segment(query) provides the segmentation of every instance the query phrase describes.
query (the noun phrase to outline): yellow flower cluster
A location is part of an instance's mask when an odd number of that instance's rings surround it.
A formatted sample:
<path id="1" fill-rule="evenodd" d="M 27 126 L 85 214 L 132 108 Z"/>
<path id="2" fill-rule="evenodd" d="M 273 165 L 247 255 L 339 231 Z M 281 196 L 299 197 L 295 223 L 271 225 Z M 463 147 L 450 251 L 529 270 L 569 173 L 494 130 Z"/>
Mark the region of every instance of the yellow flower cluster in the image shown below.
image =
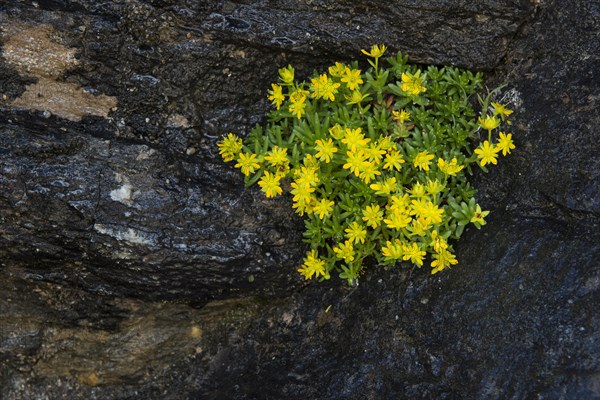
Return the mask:
<path id="1" fill-rule="evenodd" d="M 368 186 L 374 195 L 382 198 L 381 202 L 368 204 L 362 209 L 358 219 L 350 222 L 345 226 L 343 239 L 332 248 L 337 258 L 348 263 L 356 260 L 355 245 L 363 244 L 369 234 L 368 229 L 390 232 L 395 238 L 381 245 L 380 252 L 384 259 L 389 261 L 400 260 L 410 261 L 419 266 L 423 265 L 426 250 L 433 250 L 432 273 L 436 273 L 457 263 L 455 256 L 451 253 L 444 239 L 437 235 L 436 227 L 448 219 L 438 195 L 443 189 L 445 184 L 437 179 L 426 179 L 422 184 L 419 180 L 405 193 L 397 183 L 396 173 L 401 172 L 405 159 L 400 147 L 387 136 L 381 136 L 375 140 L 365 136 L 361 128 L 351 128 L 335 125 L 330 128 L 328 137 L 316 140 L 314 144 L 314 155 L 308 152 L 300 166 L 291 169 L 287 149 L 274 146 L 262 159 L 256 154 L 241 152 L 241 139 L 232 134 L 225 136 L 219 145 L 224 161 L 236 157 L 236 167 L 247 177 L 261 167 L 265 169 L 258 183 L 267 198 L 282 195 L 281 180 L 290 174 L 293 178 L 291 184 L 292 206 L 299 215 L 313 214 L 322 221 L 333 213 L 336 203 L 333 198 L 316 196 L 321 183 L 322 166 L 330 164 L 339 153 L 338 162 L 342 168 Z M 434 164 L 435 155 L 422 150 L 413 157 L 412 167 L 429 174 L 433 165 L 446 177 L 454 176 L 464 168 L 455 157 L 448 161 L 439 156 Z M 308 279 L 325 275 L 325 261 L 312 249 L 299 271 Z M 470 221 L 483 225 L 487 211 L 483 211 L 477 206 L 477 212 Z M 487 140 L 482 148 L 486 151 L 497 153 L 501 148 L 489 150 Z M 419 239 L 429 237 L 430 243 Z"/>
<path id="2" fill-rule="evenodd" d="M 418 71 L 414 74 L 408 73 L 403 73 L 401 76 L 402 81 L 401 88 L 404 91 L 412 95 L 418 95 L 421 93 L 426 91 L 426 89 L 423 85 L 423 80 L 420 76 L 420 71 Z"/>
<path id="3" fill-rule="evenodd" d="M 371 233 L 384 231 L 396 238 L 392 241 L 386 240 L 379 250 L 385 260 L 408 260 L 421 267 L 427 251 L 433 248 L 424 238 L 431 237 L 436 227 L 441 225 L 447 218 L 439 194 L 446 186 L 438 179 L 425 179 L 422 184 L 419 180 L 406 193 L 398 183 L 396 174 L 400 172 L 405 161 L 401 147 L 387 136 L 381 136 L 374 140 L 365 136 L 361 128 L 344 127 L 337 124 L 330 128 L 328 137 L 314 141 L 314 157 L 309 153 L 305 158 L 302 165 L 293 172 L 295 178 L 292 183 L 293 207 L 299 215 L 312 214 L 322 220 L 330 216 L 339 205 L 331 198 L 316 196 L 324 179 L 322 169 L 337 157 L 337 163 L 353 177 L 364 183 L 379 200 L 364 206 L 355 220 L 351 220 L 344 228 L 344 236 L 332 247 L 337 259 L 350 263 L 357 260 L 357 246 L 362 245 Z M 416 170 L 434 173 L 431 168 L 437 166 L 435 173 L 440 171 L 446 177 L 455 175 L 465 167 L 458 164 L 457 158 L 447 161 L 440 157 L 433 163 L 435 156 L 425 151 L 415 154 L 412 164 Z M 455 259 L 446 246 L 433 251 L 432 272 L 438 272 L 454 264 Z M 438 237 L 437 242 L 445 239 Z"/>
<path id="4" fill-rule="evenodd" d="M 369 51 L 362 49 L 361 52 L 366 55 L 375 59 L 382 57 L 386 50 L 386 46 L 384 45 L 378 45 L 376 44 L 371 47 L 370 51 Z"/>
<path id="5" fill-rule="evenodd" d="M 331 101 L 335 101 L 335 95 L 336 95 L 341 84 L 333 81 L 327 74 L 323 74 L 316 78 L 311 79 L 310 91 L 312 92 L 312 97 L 316 99 L 327 99 Z"/>
<path id="6" fill-rule="evenodd" d="M 503 157 L 511 153 L 511 150 L 515 149 L 511 133 L 499 132 L 497 142 L 494 144 L 492 140 L 492 132 L 496 129 L 506 120 L 507 124 L 511 124 L 510 120 L 506 119 L 514 112 L 498 102 L 491 102 L 492 115 L 486 114 L 478 119 L 478 123 L 481 128 L 488 131 L 488 139 L 479 145 L 474 151 L 481 167 L 483 167 L 487 164 L 497 164 L 498 153 L 502 153 Z"/>
<path id="7" fill-rule="evenodd" d="M 349 104 L 359 104 L 367 99 L 369 95 L 361 93 L 360 87 L 364 82 L 361 74 L 361 70 L 352 68 L 341 63 L 337 63 L 329 69 L 329 75 L 324 73 L 312 78 L 307 90 L 303 83 L 299 84 L 294 81 L 295 70 L 290 66 L 279 70 L 280 81 L 278 84 L 272 83 L 267 97 L 278 111 L 287 98 L 289 102 L 287 111 L 300 120 L 306 113 L 306 107 L 312 106 L 308 100 L 309 97 L 315 100 L 324 99 L 332 102 L 335 101 L 339 93 L 342 93 L 344 98 L 348 100 Z M 285 92 L 283 88 L 288 88 Z"/>
<path id="8" fill-rule="evenodd" d="M 497 103 L 491 103 L 496 105 L 494 115 L 487 115 L 483 118 L 480 117 L 478 120 L 480 127 L 488 131 L 488 140 L 486 140 L 477 147 L 474 151 L 479 161 L 480 166 L 484 167 L 487 163 L 496 165 L 498 154 L 500 151 L 504 157 L 512 152 L 510 151 L 516 148 L 512 140 L 512 134 L 510 133 L 499 132 L 497 141 L 495 144 L 491 143 L 491 132 L 500 126 L 500 120 L 496 115 L 502 112 L 501 116 L 511 115 L 512 111 Z"/>
<path id="9" fill-rule="evenodd" d="M 465 167 L 462 165 L 458 165 L 458 162 L 456 157 L 455 157 L 449 162 L 446 161 L 442 158 L 438 158 L 438 166 L 439 170 L 443 172 L 446 176 L 454 176 L 459 172 Z"/>
<path id="10" fill-rule="evenodd" d="M 432 275 L 458 263 L 448 240 L 459 237 L 465 225 L 471 223 L 478 228 L 485 224 L 488 213 L 476 203 L 464 178 L 470 164 L 496 164 L 499 152 L 505 157 L 514 147 L 511 133 L 499 132 L 493 141 L 492 135 L 512 113 L 505 105 L 492 102 L 477 121 L 473 119 L 454 124 L 456 105 L 435 109 L 429 105 L 444 85 L 435 85 L 436 70 L 423 71 L 414 67 L 407 68 L 399 54 L 396 60 L 394 76 L 402 81 L 386 83 L 389 71 L 379 68 L 379 60 L 387 49 L 382 45 L 374 45 L 369 51 L 362 50 L 373 68 L 365 73 L 353 66 L 338 62 L 328 68 L 326 73 L 315 74 L 308 83 L 296 81 L 292 66 L 279 69 L 279 82 L 271 84 L 267 97 L 274 107 L 271 124 L 265 132 L 257 129 L 249 136 L 253 146 L 245 146 L 239 137 L 229 132 L 217 145 L 224 161 L 234 161 L 249 184 L 257 183 L 267 198 L 278 197 L 289 191 L 293 210 L 306 218 L 305 240 L 312 245 L 298 271 L 305 279 L 328 279 L 337 265 L 342 264 L 340 276 L 351 282 L 364 270 L 363 260 L 371 256 L 381 264 L 393 265 L 400 260 L 422 267 L 429 253 Z M 471 139 L 480 127 L 489 136 L 473 151 L 465 151 L 460 143 L 463 126 Z M 445 126 L 427 119 L 448 112 Z M 460 107 L 466 107 L 468 101 L 461 101 Z"/>
<path id="11" fill-rule="evenodd" d="M 301 268 L 297 269 L 306 279 L 312 279 L 313 275 L 317 277 L 322 276 L 326 276 L 325 265 L 325 261 L 318 257 L 318 252 L 313 249 L 307 255 Z"/>
<path id="12" fill-rule="evenodd" d="M 232 133 L 229 133 L 227 137 L 224 137 L 222 141 L 218 145 L 220 154 L 225 162 L 233 161 L 242 150 L 242 139 Z"/>

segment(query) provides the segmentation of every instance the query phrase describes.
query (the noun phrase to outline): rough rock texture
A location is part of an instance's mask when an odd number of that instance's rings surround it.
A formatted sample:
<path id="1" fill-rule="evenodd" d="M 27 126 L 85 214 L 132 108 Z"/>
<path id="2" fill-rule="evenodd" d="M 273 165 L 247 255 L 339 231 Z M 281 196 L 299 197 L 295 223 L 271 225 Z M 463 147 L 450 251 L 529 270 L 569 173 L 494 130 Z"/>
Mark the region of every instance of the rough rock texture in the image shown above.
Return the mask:
<path id="1" fill-rule="evenodd" d="M 55 1 L 3 2 L 0 11 L 0 397 L 8 399 L 261 399 L 300 398 L 360 399 L 401 398 L 600 398 L 600 270 L 598 105 L 600 8 L 588 1 L 402 1 L 387 3 L 368 1 L 115 1 Z M 514 107 L 516 152 L 487 175 L 474 176 L 481 203 L 494 212 L 482 231 L 468 231 L 457 247 L 461 266 L 439 276 L 401 266 L 389 271 L 371 270 L 355 289 L 336 281 L 308 286 L 293 272 L 304 251 L 301 240 L 302 222 L 289 211 L 289 199 L 267 201 L 253 189 L 244 189 L 237 173 L 221 163 L 213 147 L 218 136 L 230 130 L 242 133 L 265 116 L 265 91 L 280 66 L 292 63 L 300 75 L 355 56 L 374 42 L 409 53 L 413 61 L 457 65 L 487 72 L 490 84 L 511 82 L 500 95 Z"/>

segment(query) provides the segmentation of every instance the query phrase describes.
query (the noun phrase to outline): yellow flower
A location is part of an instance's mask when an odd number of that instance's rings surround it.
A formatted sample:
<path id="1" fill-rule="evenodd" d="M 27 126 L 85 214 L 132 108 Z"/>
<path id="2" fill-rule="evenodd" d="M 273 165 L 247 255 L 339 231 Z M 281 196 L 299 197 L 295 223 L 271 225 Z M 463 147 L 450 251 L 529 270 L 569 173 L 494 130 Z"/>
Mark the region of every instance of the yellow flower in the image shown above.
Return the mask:
<path id="1" fill-rule="evenodd" d="M 319 99 L 319 98 L 328 99 L 331 101 L 335 101 L 335 95 L 340 87 L 340 83 L 334 82 L 326 74 L 322 74 L 317 78 L 312 78 L 311 81 L 310 89 L 312 93 L 312 97 Z"/>
<path id="2" fill-rule="evenodd" d="M 319 158 L 320 161 L 325 161 L 325 163 L 329 163 L 334 154 L 339 150 L 334 146 L 331 137 L 325 141 L 319 139 L 315 141 L 315 150 L 317 150 L 315 157 Z"/>
<path id="3" fill-rule="evenodd" d="M 375 143 L 371 142 L 369 146 L 368 146 L 363 149 L 368 160 L 372 162 L 376 165 L 378 165 L 381 163 L 381 159 L 382 155 L 386 153 L 386 151 L 379 148 Z"/>
<path id="4" fill-rule="evenodd" d="M 420 69 L 414 75 L 409 73 L 402 73 L 401 79 L 402 79 L 401 89 L 404 91 L 414 95 L 418 95 L 422 92 L 426 92 L 426 88 L 423 85 L 423 78 L 420 77 Z"/>
<path id="5" fill-rule="evenodd" d="M 362 170 L 360 173 L 360 177 L 366 184 L 370 184 L 368 183 L 375 178 L 375 175 L 381 175 L 381 172 L 377 169 L 376 165 L 372 162 L 367 161 L 363 165 Z"/>
<path id="6" fill-rule="evenodd" d="M 413 220 L 411 225 L 406 228 L 411 232 L 412 235 L 420 236 L 424 236 L 426 234 L 430 227 L 430 221 L 424 217 L 421 216 Z"/>
<path id="7" fill-rule="evenodd" d="M 425 195 L 425 186 L 420 183 L 421 182 L 416 182 L 410 190 L 411 196 L 412 197 L 419 199 L 424 197 Z"/>
<path id="8" fill-rule="evenodd" d="M 391 151 L 385 155 L 385 160 L 383 164 L 383 169 L 387 169 L 391 170 L 396 169 L 398 172 L 403 167 L 400 165 L 405 163 L 404 158 L 402 158 L 402 156 L 399 151 L 395 150 Z"/>
<path id="9" fill-rule="evenodd" d="M 305 211 L 308 214 L 312 214 L 314 206 L 317 202 L 316 198 L 313 194 L 309 194 L 304 197 L 301 197 L 298 201 L 294 201 L 292 207 L 299 215 L 303 216 Z"/>
<path id="10" fill-rule="evenodd" d="M 354 261 L 355 257 L 354 256 L 354 251 L 351 240 L 347 240 L 343 243 L 338 244 L 338 246 L 333 247 L 333 251 L 336 253 L 336 258 L 343 259 L 345 260 L 343 261 L 349 262 Z"/>
<path id="11" fill-rule="evenodd" d="M 390 209 L 396 212 L 398 211 L 406 213 L 411 202 L 410 197 L 407 195 L 409 194 L 405 194 L 401 197 L 394 195 L 389 198 L 390 202 L 389 209 Z"/>
<path id="12" fill-rule="evenodd" d="M 303 161 L 304 166 L 309 169 L 313 171 L 319 170 L 320 164 L 318 160 L 318 159 L 311 154 L 309 153 L 304 156 Z"/>
<path id="13" fill-rule="evenodd" d="M 303 201 L 293 202 L 292 208 L 296 210 L 294 211 L 301 216 L 303 216 L 306 211 L 307 215 L 312 213 L 312 205 L 311 198 L 309 195 L 309 200 L 307 201 Z"/>
<path id="14" fill-rule="evenodd" d="M 339 140 L 343 138 L 344 136 L 344 130 L 342 130 L 342 128 L 339 124 L 335 124 L 334 126 L 329 129 L 329 132 L 332 137 L 337 140 Z"/>
<path id="15" fill-rule="evenodd" d="M 282 194 L 282 189 L 279 182 L 282 176 L 276 174 L 274 175 L 269 172 L 270 171 L 265 171 L 263 175 L 258 183 L 262 190 L 265 194 L 267 198 L 271 198 L 276 196 Z"/>
<path id="16" fill-rule="evenodd" d="M 427 193 L 433 196 L 434 196 L 439 193 L 444 189 L 444 185 L 443 185 L 436 179 L 433 181 L 429 180 L 425 186 Z"/>
<path id="17" fill-rule="evenodd" d="M 431 273 L 432 274 L 439 272 L 452 265 L 456 265 L 458 262 L 455 257 L 452 253 L 445 249 L 441 249 L 433 255 L 434 260 L 431 263 L 432 270 Z"/>
<path id="18" fill-rule="evenodd" d="M 242 139 L 232 133 L 228 133 L 227 137 L 223 137 L 221 141 L 216 145 L 220 148 L 219 152 L 225 162 L 233 161 L 242 150 Z"/>
<path id="19" fill-rule="evenodd" d="M 510 149 L 511 150 L 516 148 L 512 141 L 512 134 L 510 133 L 506 134 L 500 131 L 499 136 L 499 140 L 496 146 L 496 147 L 502 151 L 503 156 L 507 156 L 506 155 L 511 153 Z"/>
<path id="20" fill-rule="evenodd" d="M 315 191 L 315 188 L 308 183 L 304 182 L 299 182 L 295 181 L 290 184 L 292 188 L 291 192 L 293 196 L 293 201 L 299 203 L 304 203 L 309 204 L 311 200 L 311 193 Z"/>
<path id="21" fill-rule="evenodd" d="M 482 211 L 480 206 L 481 205 L 477 204 L 476 209 L 473 216 L 470 221 L 471 222 L 475 224 L 478 228 L 482 225 L 486 225 L 486 221 L 484 219 L 489 213 L 489 211 Z"/>
<path id="22" fill-rule="evenodd" d="M 423 259 L 427 253 L 421 250 L 415 241 L 410 244 L 412 245 L 403 245 L 403 252 L 404 250 L 403 260 L 412 260 L 410 261 L 422 267 L 423 263 Z"/>
<path id="23" fill-rule="evenodd" d="M 399 230 L 404 228 L 410 224 L 412 219 L 405 211 L 397 210 L 393 210 L 390 212 L 388 212 L 388 218 L 383 220 L 388 228 L 393 229 Z"/>
<path id="24" fill-rule="evenodd" d="M 343 169 L 349 169 L 351 173 L 354 173 L 358 177 L 368 163 L 366 160 L 365 155 L 363 150 L 357 151 L 347 151 L 347 163 L 343 165 Z"/>
<path id="25" fill-rule="evenodd" d="M 380 210 L 380 206 L 376 204 L 372 204 L 367 206 L 363 211 L 363 216 L 362 218 L 365 222 L 367 226 L 372 226 L 370 227 L 374 229 L 378 227 L 381 222 L 383 218 L 383 211 Z"/>
<path id="26" fill-rule="evenodd" d="M 282 103 L 285 99 L 285 97 L 282 92 L 282 87 L 279 85 L 275 84 L 271 84 L 273 90 L 268 90 L 269 95 L 268 98 L 276 107 L 277 110 L 279 110 Z"/>
<path id="27" fill-rule="evenodd" d="M 346 66 L 344 74 L 341 79 L 342 82 L 346 83 L 347 87 L 351 90 L 358 89 L 359 85 L 363 83 L 361 76 L 361 70 L 351 69 Z"/>
<path id="28" fill-rule="evenodd" d="M 452 176 L 461 171 L 464 167 L 463 165 L 458 165 L 458 162 L 456 158 L 453 158 L 449 163 L 442 159 L 443 158 L 438 158 L 438 167 L 445 175 Z"/>
<path id="29" fill-rule="evenodd" d="M 353 130 L 346 127 L 344 136 L 341 141 L 349 147 L 353 151 L 358 148 L 359 149 L 365 146 L 370 142 L 370 138 L 365 138 L 362 133 L 361 127 Z"/>
<path id="30" fill-rule="evenodd" d="M 485 118 L 478 117 L 478 121 L 479 125 L 484 129 L 490 131 L 497 128 L 500 124 L 500 120 L 494 116 L 492 116 L 486 115 Z"/>
<path id="31" fill-rule="evenodd" d="M 336 62 L 334 66 L 330 66 L 328 70 L 330 75 L 336 77 L 340 77 L 344 74 L 347 67 L 343 64 L 339 62 Z"/>
<path id="32" fill-rule="evenodd" d="M 442 217 L 444 210 L 439 208 L 434 204 L 430 201 L 426 203 L 426 204 L 422 211 L 422 215 L 431 223 L 435 225 L 436 224 L 440 224 L 442 221 Z"/>
<path id="33" fill-rule="evenodd" d="M 386 151 L 395 148 L 395 144 L 390 137 L 391 136 L 382 136 L 378 139 L 377 143 L 377 147 L 382 150 Z"/>
<path id="34" fill-rule="evenodd" d="M 297 87 L 290 93 L 289 98 L 290 102 L 294 103 L 299 102 L 304 102 L 309 94 L 309 92 L 301 87 Z"/>
<path id="35" fill-rule="evenodd" d="M 382 255 L 387 259 L 392 260 L 397 260 L 403 258 L 403 246 L 402 242 L 398 239 L 394 239 L 394 242 L 386 241 L 386 245 L 381 248 Z"/>
<path id="36" fill-rule="evenodd" d="M 439 234 L 437 230 L 433 230 L 432 232 L 431 230 L 431 242 L 429 246 L 433 247 L 434 251 L 439 252 L 448 248 L 448 245 L 445 239 L 441 236 Z"/>
<path id="37" fill-rule="evenodd" d="M 290 162 L 287 156 L 287 148 L 279 148 L 278 146 L 274 146 L 270 152 L 268 152 L 264 159 L 269 162 L 271 166 L 286 165 Z"/>
<path id="38" fill-rule="evenodd" d="M 377 59 L 381 57 L 384 53 L 386 50 L 386 46 L 384 45 L 378 46 L 380 45 L 373 45 L 368 53 L 364 48 L 360 51 L 364 54 L 370 57 Z"/>
<path id="39" fill-rule="evenodd" d="M 306 184 L 310 186 L 317 186 L 319 179 L 316 167 L 308 167 L 302 166 L 295 169 L 294 172 L 295 182 L 301 185 Z"/>
<path id="40" fill-rule="evenodd" d="M 476 149 L 474 151 L 480 161 L 480 166 L 484 166 L 488 163 L 497 164 L 497 154 L 501 149 L 497 147 L 493 147 L 487 140 Z"/>
<path id="41" fill-rule="evenodd" d="M 303 99 L 298 99 L 294 102 L 292 102 L 289 106 L 289 110 L 293 115 L 294 113 L 299 120 L 305 112 L 306 103 L 305 102 L 305 98 L 301 98 Z"/>
<path id="42" fill-rule="evenodd" d="M 349 227 L 345 229 L 346 234 L 345 237 L 351 242 L 356 243 L 360 242 L 361 243 L 365 243 L 365 238 L 367 233 L 363 226 L 354 221 Z"/>
<path id="43" fill-rule="evenodd" d="M 255 154 L 244 153 L 240 153 L 237 159 L 238 163 L 234 166 L 237 168 L 240 168 L 242 173 L 246 176 L 249 176 L 252 172 L 253 174 L 255 170 L 261 166 L 258 162 L 257 155 Z"/>
<path id="44" fill-rule="evenodd" d="M 397 182 L 395 177 L 390 177 L 392 178 L 386 178 L 383 182 L 379 183 L 374 183 L 370 185 L 370 187 L 374 192 L 375 190 L 375 194 L 382 195 L 388 195 L 392 192 L 396 190 L 396 182 Z"/>
<path id="45" fill-rule="evenodd" d="M 503 118 L 512 114 L 514 112 L 503 105 L 499 103 L 493 102 L 491 104 L 494 109 L 494 115 L 499 115 Z"/>
<path id="46" fill-rule="evenodd" d="M 280 77 L 281 81 L 288 85 L 292 84 L 294 80 L 294 68 L 290 65 L 289 64 L 287 68 L 283 68 L 278 70 Z"/>
<path id="47" fill-rule="evenodd" d="M 395 169 L 398 171 L 402 170 L 401 169 L 401 164 L 405 163 L 405 161 L 399 151 L 395 150 L 386 154 L 384 163 L 383 168 L 391 170 Z"/>
<path id="48" fill-rule="evenodd" d="M 304 259 L 303 266 L 297 271 L 307 279 L 311 279 L 314 274 L 317 277 L 326 275 L 324 267 L 325 267 L 325 261 L 319 258 L 318 257 L 318 253 L 313 248 L 307 255 Z"/>
<path id="49" fill-rule="evenodd" d="M 414 167 L 418 167 L 421 170 L 429 171 L 429 166 L 434 156 L 433 154 L 430 154 L 426 151 L 421 151 L 423 152 L 419 152 L 415 158 L 413 163 Z"/>
<path id="50" fill-rule="evenodd" d="M 410 214 L 419 217 L 425 217 L 425 213 L 427 208 L 427 199 L 425 198 L 421 198 L 413 200 L 412 199 L 410 207 L 411 209 Z"/>
<path id="51" fill-rule="evenodd" d="M 334 202 L 326 199 L 321 199 L 320 201 L 316 203 L 313 208 L 313 212 L 318 215 L 320 219 L 324 219 L 325 216 L 329 216 L 331 212 L 334 205 Z"/>
<path id="52" fill-rule="evenodd" d="M 408 120 L 409 120 L 410 116 L 410 113 L 404 110 L 393 110 L 392 113 L 394 120 L 395 120 L 399 123 L 403 123 Z"/>

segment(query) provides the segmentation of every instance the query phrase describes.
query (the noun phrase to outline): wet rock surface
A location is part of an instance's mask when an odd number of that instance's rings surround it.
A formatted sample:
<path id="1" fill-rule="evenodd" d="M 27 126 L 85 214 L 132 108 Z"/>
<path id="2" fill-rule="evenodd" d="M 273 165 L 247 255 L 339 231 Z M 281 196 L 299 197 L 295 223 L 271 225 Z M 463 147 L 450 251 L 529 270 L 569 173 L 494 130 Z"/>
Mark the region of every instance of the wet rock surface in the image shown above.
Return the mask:
<path id="1" fill-rule="evenodd" d="M 246 190 L 234 172 L 183 155 L 179 160 L 143 143 L 130 143 L 115 147 L 111 141 L 92 136 L 84 137 L 71 130 L 52 133 L 40 126 L 44 133 L 23 135 L 11 124 L 3 128 L 0 143 L 13 156 L 3 164 L 3 183 L 8 190 L 3 201 L 3 254 L 7 264 L 23 266 L 21 277 L 73 284 L 98 293 L 140 297 L 152 299 L 184 300 L 200 304 L 208 299 L 255 287 L 248 282 L 251 275 L 261 285 L 259 290 L 282 291 L 284 287 L 293 287 L 290 275 L 281 265 L 291 266 L 301 254 L 299 242 L 301 232 L 283 206 L 277 207 Z"/>
<path id="2" fill-rule="evenodd" d="M 208 1 L 195 4 L 175 0 L 138 2 L 51 1 L 2 3 L 0 14 L 0 397 L 8 399 L 89 399 L 470 398 L 600 398 L 600 268 L 598 127 L 599 8 L 586 1 L 417 2 L 404 1 L 382 5 L 377 2 Z M 513 134 L 518 148 L 487 175 L 474 176 L 481 204 L 493 213 L 482 231 L 468 231 L 457 246 L 458 268 L 434 277 L 407 267 L 370 271 L 354 289 L 338 281 L 307 285 L 294 273 L 304 251 L 301 239 L 303 223 L 290 212 L 289 199 L 267 201 L 254 189 L 245 189 L 238 174 L 220 161 L 213 144 L 226 131 L 244 132 L 265 117 L 265 91 L 281 66 L 291 63 L 300 75 L 352 57 L 375 42 L 409 53 L 413 61 L 457 65 L 488 72 L 489 85 L 510 81 L 500 95 L 515 108 Z"/>

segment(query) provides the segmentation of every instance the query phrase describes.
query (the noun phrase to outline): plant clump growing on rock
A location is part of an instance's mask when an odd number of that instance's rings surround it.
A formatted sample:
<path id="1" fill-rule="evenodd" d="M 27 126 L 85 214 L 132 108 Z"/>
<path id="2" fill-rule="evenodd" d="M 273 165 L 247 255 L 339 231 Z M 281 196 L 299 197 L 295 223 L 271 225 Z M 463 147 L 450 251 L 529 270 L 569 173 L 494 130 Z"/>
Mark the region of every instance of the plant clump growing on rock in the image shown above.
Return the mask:
<path id="1" fill-rule="evenodd" d="M 363 72 L 356 61 L 350 64 L 336 63 L 325 72 L 315 72 L 308 82 L 295 80 L 294 69 L 290 66 L 279 70 L 279 82 L 271 85 L 268 96 L 274 107 L 269 113 L 267 126 L 255 126 L 245 141 L 231 133 L 223 137 L 218 146 L 224 161 L 234 161 L 245 177 L 247 186 L 257 183 L 268 199 L 290 192 L 294 211 L 306 218 L 304 238 L 310 248 L 299 271 L 305 278 L 329 279 L 334 270 L 352 285 L 369 264 L 393 266 L 400 261 L 408 261 L 420 267 L 425 263 L 428 253 L 433 274 L 457 264 L 451 241 L 459 238 L 468 224 L 481 228 L 489 211 L 483 211 L 474 198 L 476 191 L 466 179 L 474 164 L 486 171 L 487 164 L 497 164 L 500 155 L 505 156 L 515 148 L 511 134 L 503 131 L 510 123 L 508 118 L 512 112 L 504 104 L 489 102 L 495 90 L 478 99 L 482 109 L 477 114 L 470 99 L 482 86 L 482 75 L 452 67 L 422 69 L 408 63 L 408 57 L 400 53 L 385 60 L 387 67 L 380 66 L 386 46 L 375 45 L 366 53 L 370 67 Z"/>

